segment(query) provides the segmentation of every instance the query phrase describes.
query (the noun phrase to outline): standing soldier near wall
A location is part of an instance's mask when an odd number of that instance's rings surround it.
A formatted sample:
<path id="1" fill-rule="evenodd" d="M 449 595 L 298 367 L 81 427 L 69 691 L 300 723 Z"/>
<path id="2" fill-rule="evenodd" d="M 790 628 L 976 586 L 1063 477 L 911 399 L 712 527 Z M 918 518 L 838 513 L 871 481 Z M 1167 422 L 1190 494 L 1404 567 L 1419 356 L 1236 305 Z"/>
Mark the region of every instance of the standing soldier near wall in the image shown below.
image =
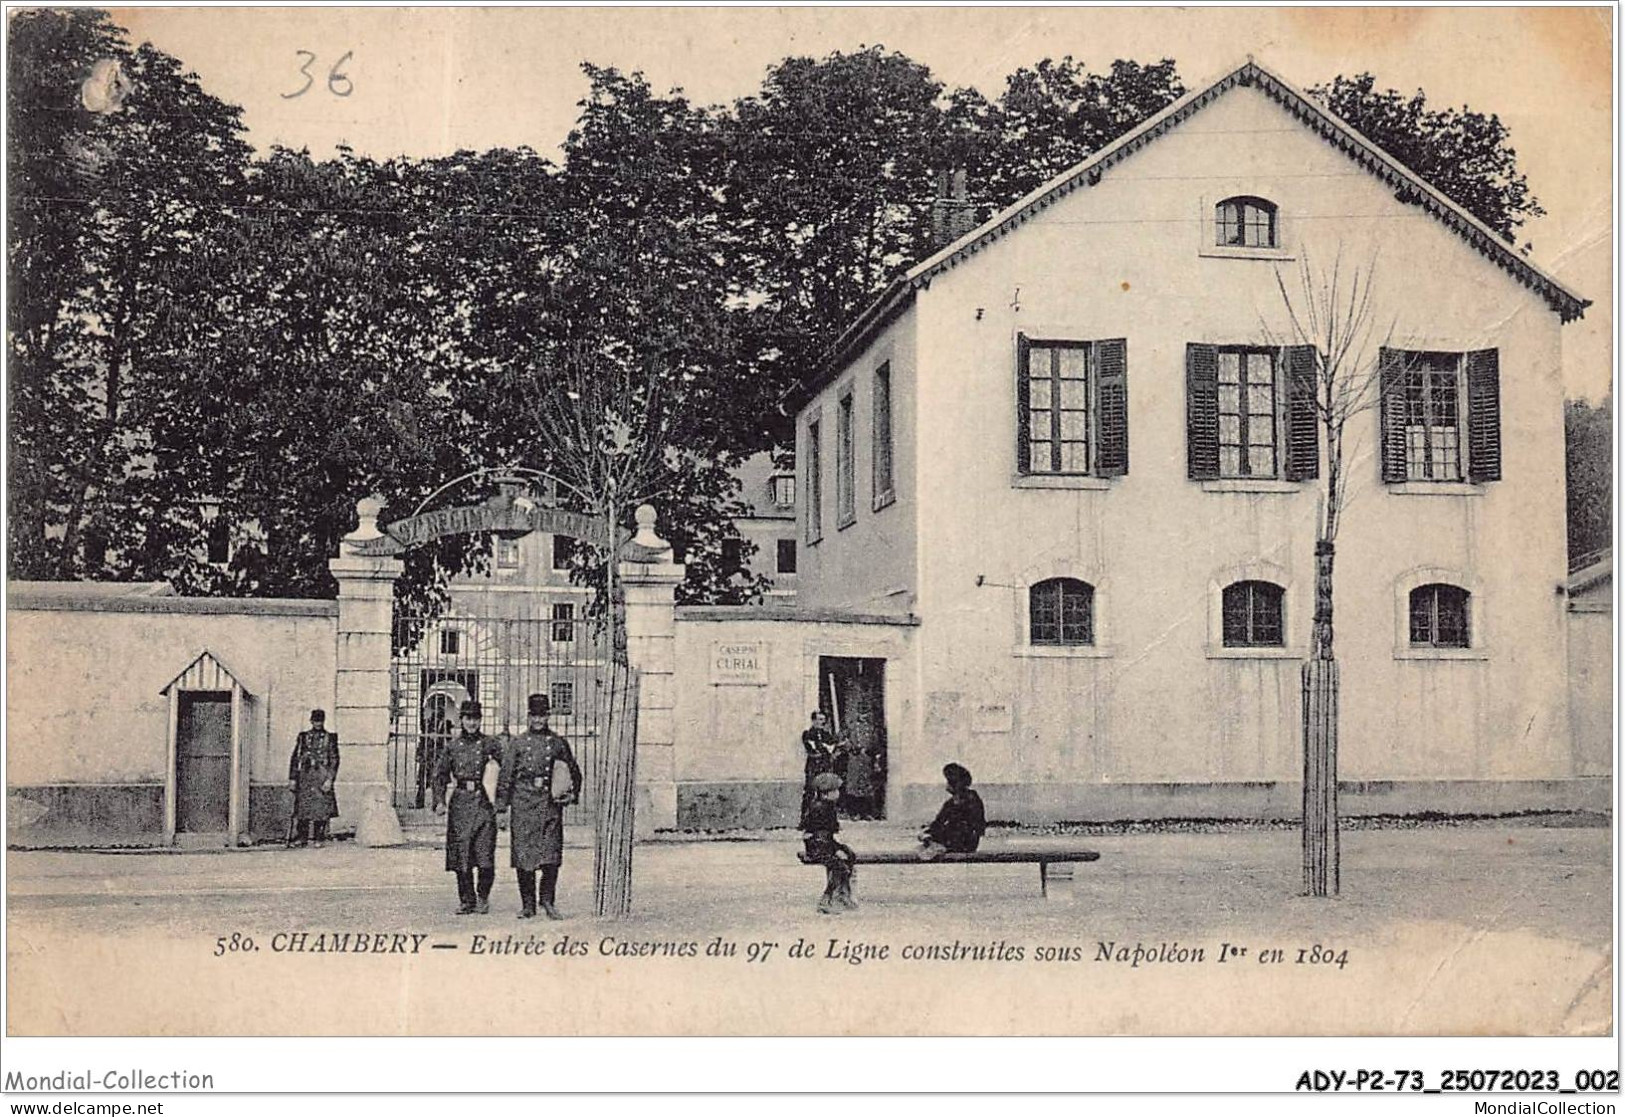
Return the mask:
<path id="1" fill-rule="evenodd" d="M 294 802 L 288 843 L 303 846 L 313 839 L 320 844 L 326 840 L 330 820 L 338 815 L 334 784 L 340 761 L 337 735 L 325 730 L 325 711 L 313 708 L 310 715 L 310 728 L 298 734 L 289 765 L 289 787 L 294 793 Z"/>
<path id="2" fill-rule="evenodd" d="M 439 759 L 434 784 L 434 810 L 447 812 L 446 869 L 456 874 L 460 905 L 457 915 L 489 912 L 489 895 L 493 884 L 497 830 L 495 810 L 482 781 L 488 763 L 501 760 L 501 744 L 480 732 L 482 708 L 478 700 L 467 700 L 460 706 L 461 735 L 446 746 Z M 453 785 L 448 804 L 445 799 L 448 785 Z"/>
<path id="3" fill-rule="evenodd" d="M 549 728 L 550 701 L 545 694 L 530 694 L 528 701 L 528 730 L 504 747 L 497 791 L 497 810 L 513 809 L 510 828 L 511 864 L 516 871 L 522 907 L 518 918 L 533 918 L 537 912 L 537 869 L 541 871 L 541 908 L 549 919 L 562 919 L 556 907 L 556 887 L 563 854 L 563 806 L 579 801 L 582 775 L 568 743 Z M 560 771 L 561 764 L 568 773 L 568 788 Z"/>

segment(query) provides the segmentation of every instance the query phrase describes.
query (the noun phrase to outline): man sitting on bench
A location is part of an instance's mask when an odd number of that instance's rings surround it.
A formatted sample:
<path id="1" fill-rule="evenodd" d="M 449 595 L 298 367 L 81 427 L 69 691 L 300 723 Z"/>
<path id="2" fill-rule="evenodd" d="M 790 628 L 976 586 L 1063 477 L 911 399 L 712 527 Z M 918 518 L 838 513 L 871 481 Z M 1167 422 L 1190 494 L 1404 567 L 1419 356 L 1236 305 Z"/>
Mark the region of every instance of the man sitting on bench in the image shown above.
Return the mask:
<path id="1" fill-rule="evenodd" d="M 946 853 L 975 853 L 986 827 L 984 806 L 977 792 L 971 788 L 972 776 L 969 770 L 957 763 L 948 763 L 943 770 L 949 796 L 934 819 L 920 835 L 922 860 L 934 860 Z"/>

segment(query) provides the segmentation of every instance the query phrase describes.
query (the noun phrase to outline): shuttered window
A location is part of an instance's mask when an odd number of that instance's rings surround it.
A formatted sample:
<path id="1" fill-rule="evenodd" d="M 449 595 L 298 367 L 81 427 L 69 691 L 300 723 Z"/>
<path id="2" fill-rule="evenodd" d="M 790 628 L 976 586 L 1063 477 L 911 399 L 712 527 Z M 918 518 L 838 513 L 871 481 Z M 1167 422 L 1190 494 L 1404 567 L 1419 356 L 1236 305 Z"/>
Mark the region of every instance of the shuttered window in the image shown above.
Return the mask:
<path id="1" fill-rule="evenodd" d="M 1018 342 L 1017 408 L 1018 412 L 1017 457 L 1022 474 L 1093 475 L 1111 478 L 1128 473 L 1128 431 L 1126 339 L 1086 341 L 1021 338 Z"/>
<path id="2" fill-rule="evenodd" d="M 1278 647 L 1284 645 L 1283 588 L 1273 583 L 1249 580 L 1237 582 L 1225 587 L 1222 593 L 1222 639 L 1225 647 Z"/>
<path id="3" fill-rule="evenodd" d="M 1081 580 L 1063 577 L 1050 579 L 1033 585 L 1029 591 L 1029 638 L 1032 645 L 1092 645 L 1094 641 L 1094 588 Z"/>
<path id="4" fill-rule="evenodd" d="M 837 414 L 837 528 L 844 528 L 855 521 L 855 463 L 854 404 L 853 397 L 850 392 L 839 399 Z"/>
<path id="5" fill-rule="evenodd" d="M 1409 633 L 1411 646 L 1450 648 L 1466 648 L 1471 646 L 1469 592 L 1461 587 L 1442 583 L 1431 583 L 1413 589 L 1409 596 Z"/>
<path id="6" fill-rule="evenodd" d="M 1190 343 L 1187 348 L 1187 476 L 1200 481 L 1225 478 L 1306 480 L 1317 477 L 1319 463 L 1316 382 L 1317 358 L 1313 346 L 1267 347 Z"/>
<path id="7" fill-rule="evenodd" d="M 872 447 L 872 507 L 877 510 L 893 502 L 895 498 L 894 488 L 892 418 L 890 362 L 879 365 L 874 374 L 872 405 L 873 442 Z"/>
<path id="8" fill-rule="evenodd" d="M 806 510 L 805 531 L 808 544 L 815 543 L 821 539 L 821 498 L 822 486 L 821 463 L 821 422 L 814 420 L 807 424 L 807 449 L 804 457 L 806 473 L 805 491 L 806 497 Z"/>
<path id="9" fill-rule="evenodd" d="M 1460 481 L 1487 482 L 1501 479 L 1498 351 L 1493 349 L 1467 352 L 1386 350 L 1380 356 L 1382 451 L 1384 481 Z"/>

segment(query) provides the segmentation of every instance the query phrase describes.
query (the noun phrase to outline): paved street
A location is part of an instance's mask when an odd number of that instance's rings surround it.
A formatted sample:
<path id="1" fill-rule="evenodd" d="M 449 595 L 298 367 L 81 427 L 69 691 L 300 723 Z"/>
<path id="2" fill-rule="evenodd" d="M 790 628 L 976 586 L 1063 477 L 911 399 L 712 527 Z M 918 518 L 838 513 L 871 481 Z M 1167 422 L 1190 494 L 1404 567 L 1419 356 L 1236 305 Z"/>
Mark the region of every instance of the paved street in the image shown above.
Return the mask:
<path id="1" fill-rule="evenodd" d="M 1595 1032 L 1607 1030 L 1611 939 L 1610 831 L 1506 825 L 1346 832 L 1343 897 L 1327 902 L 1299 896 L 1298 834 L 1291 830 L 1113 835 L 1088 839 L 1102 859 L 1079 867 L 1072 897 L 1041 899 L 1034 865 L 861 867 L 855 885 L 861 911 L 829 918 L 812 910 L 822 874 L 797 863 L 789 839 L 650 843 L 637 848 L 634 919 L 616 925 L 591 919 L 591 849 L 569 849 L 559 892 L 566 923 L 520 922 L 511 871 L 501 867 L 489 917 L 456 917 L 453 884 L 436 849 L 262 849 L 214 854 L 15 852 L 8 854 L 13 1025 L 25 1031 L 410 1031 L 514 1028 L 513 975 L 564 979 L 552 995 L 569 1010 L 529 1027 L 570 1031 L 1065 1031 L 1162 1034 L 1225 1032 Z M 423 935 L 415 957 L 341 957 L 285 949 L 294 934 Z M 447 1022 L 409 987 L 461 975 L 496 1000 L 474 1020 Z M 484 957 L 474 935 L 543 943 L 536 958 Z M 904 958 L 905 949 L 956 944 L 1002 949 L 1006 957 Z M 1203 950 L 1201 962 L 1116 960 L 1117 946 L 1170 954 Z M 252 936 L 255 953 L 214 958 L 219 935 Z M 269 991 L 301 989 L 311 1008 L 290 1015 Z M 657 944 L 653 956 L 616 956 L 615 943 Z M 798 937 L 818 946 L 816 960 L 784 957 Z M 736 944 L 735 958 L 706 958 L 713 937 Z M 658 944 L 692 942 L 699 957 L 671 957 Z M 759 963 L 746 960 L 751 942 L 776 944 Z M 1250 953 L 1219 962 L 1221 943 L 1245 945 Z M 553 952 L 566 934 L 583 954 L 563 958 Z M 629 1004 L 601 996 L 615 989 L 642 999 Z M 969 1001 L 942 1003 L 947 983 Z M 1258 955 L 1282 950 L 1273 966 Z"/>

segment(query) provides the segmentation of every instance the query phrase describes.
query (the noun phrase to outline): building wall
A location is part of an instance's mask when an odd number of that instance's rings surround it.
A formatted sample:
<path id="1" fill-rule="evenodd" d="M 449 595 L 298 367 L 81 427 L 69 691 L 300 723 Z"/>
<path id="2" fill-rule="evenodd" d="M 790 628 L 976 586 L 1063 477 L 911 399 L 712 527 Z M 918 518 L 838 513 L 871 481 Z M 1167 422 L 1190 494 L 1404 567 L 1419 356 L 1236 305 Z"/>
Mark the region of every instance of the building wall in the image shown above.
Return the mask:
<path id="1" fill-rule="evenodd" d="M 1559 319 L 1542 301 L 1255 90 L 1241 87 L 932 282 L 878 343 L 905 349 L 904 331 L 917 337 L 916 384 L 893 392 L 914 402 L 910 443 L 939 448 L 918 470 L 917 503 L 922 731 L 927 739 L 963 742 L 962 759 L 974 770 L 995 817 L 1088 817 L 1116 813 L 1293 813 L 1299 776 L 1300 658 L 1309 634 L 1318 485 L 1190 482 L 1185 465 L 1186 342 L 1280 344 L 1289 339 L 1275 269 L 1292 285 L 1298 265 L 1374 267 L 1377 323 L 1394 322 L 1393 344 L 1415 349 L 1500 349 L 1503 481 L 1403 492 L 1380 481 L 1376 410 L 1358 416 L 1351 432 L 1349 503 L 1336 554 L 1337 648 L 1343 671 L 1341 776 L 1355 786 L 1350 802 L 1464 809 L 1508 803 L 1506 787 L 1524 787 L 1529 805 L 1586 795 L 1568 734 L 1563 600 L 1555 590 L 1564 573 L 1562 396 Z M 1016 479 L 1014 374 L 1017 336 L 1127 340 L 1130 470 L 1124 478 L 1033 488 Z M 1475 650 L 1469 658 L 1409 659 L 1401 603 L 1414 583 L 1457 581 L 1475 594 Z M 1241 576 L 1285 584 L 1288 648 L 1271 657 L 1229 658 L 1218 648 L 1218 588 Z M 1026 587 L 1061 574 L 1096 586 L 1097 648 L 1051 656 L 1025 646 Z M 1216 201 L 1238 193 L 1262 196 L 1280 205 L 1286 261 L 1206 256 Z M 857 572 L 869 548 L 856 538 L 839 565 L 807 564 L 801 597 L 851 608 L 875 591 Z M 915 753 L 893 779 L 917 787 L 920 810 L 938 797 L 935 759 Z M 887 539 L 871 556 L 882 563 L 907 544 Z M 873 358 L 853 363 L 860 379 Z"/>
<path id="2" fill-rule="evenodd" d="M 287 765 L 296 734 L 307 725 L 311 707 L 334 708 L 336 606 L 332 602 L 161 598 L 133 599 L 77 598 L 54 592 L 48 601 L 32 599 L 26 587 L 11 583 L 7 616 L 7 759 L 10 841 L 144 843 L 162 841 L 170 707 L 163 689 L 205 649 L 223 663 L 247 689 L 241 732 L 247 781 L 248 833 L 280 834 L 285 826 Z M 328 722 L 343 740 L 344 725 Z"/>
<path id="3" fill-rule="evenodd" d="M 764 452 L 752 455 L 735 471 L 741 487 L 737 498 L 749 509 L 746 514 L 735 518 L 735 525 L 741 537 L 755 546 L 755 551 L 747 561 L 749 573 L 766 577 L 771 581 L 768 597 L 781 598 L 794 594 L 797 583 L 797 573 L 778 571 L 778 544 L 781 539 L 795 543 L 799 552 L 801 545 L 796 528 L 794 499 L 787 504 L 778 504 L 773 484 L 774 478 L 788 474 L 792 481 L 790 496 L 794 495 L 794 471 L 776 469 L 774 453 Z"/>
<path id="4" fill-rule="evenodd" d="M 718 828 L 744 826 L 795 826 L 798 820 L 804 769 L 800 736 L 819 701 L 818 668 L 821 655 L 885 659 L 885 708 L 889 755 L 894 761 L 920 748 L 916 730 L 917 706 L 911 684 L 913 628 L 901 622 L 863 623 L 796 610 L 688 607 L 677 609 L 675 661 L 677 665 L 674 705 L 677 824 L 681 828 Z M 752 667 L 716 667 L 720 658 L 751 660 Z"/>
<path id="5" fill-rule="evenodd" d="M 1611 578 L 1575 594 L 1569 603 L 1568 638 L 1570 673 L 1569 694 L 1577 775 L 1606 777 L 1612 774 L 1614 739 L 1613 725 L 1614 697 L 1612 589 Z"/>
<path id="6" fill-rule="evenodd" d="M 798 601 L 810 608 L 833 607 L 899 616 L 913 612 L 918 586 L 916 563 L 917 461 L 915 403 L 911 386 L 916 380 L 915 316 L 911 309 L 882 331 L 834 382 L 824 388 L 802 411 L 797 423 L 798 537 L 801 541 L 797 590 Z M 895 499 L 877 510 L 873 482 L 873 411 L 875 370 L 885 362 L 891 369 L 894 489 Z M 842 528 L 837 519 L 837 436 L 839 399 L 850 390 L 854 405 L 855 490 L 853 523 Z M 813 416 L 820 417 L 821 538 L 813 542 L 808 535 L 809 466 L 808 427 Z"/>

